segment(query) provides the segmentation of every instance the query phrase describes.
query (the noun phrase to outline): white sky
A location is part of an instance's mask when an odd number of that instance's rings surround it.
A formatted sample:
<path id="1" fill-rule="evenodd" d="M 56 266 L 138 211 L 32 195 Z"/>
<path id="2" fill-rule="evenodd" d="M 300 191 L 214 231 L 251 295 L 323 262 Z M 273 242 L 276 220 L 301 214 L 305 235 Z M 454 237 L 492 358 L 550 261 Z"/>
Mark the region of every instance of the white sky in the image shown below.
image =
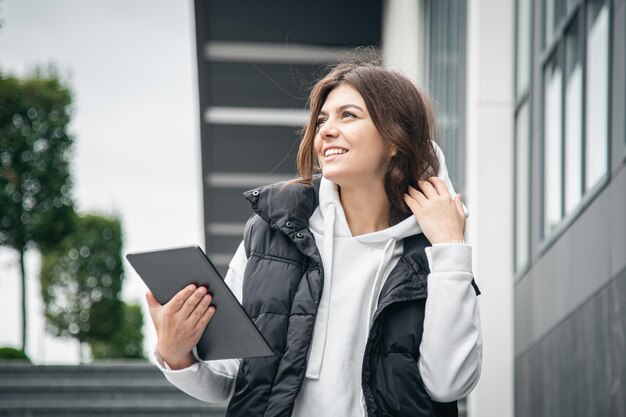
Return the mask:
<path id="1" fill-rule="evenodd" d="M 125 252 L 196 243 L 204 247 L 198 110 L 193 3 L 189 0 L 97 0 L 0 0 L 0 13 L 4 25 L 0 30 L 0 70 L 20 76 L 36 65 L 54 63 L 68 77 L 75 96 L 71 132 L 76 140 L 73 160 L 74 194 L 80 212 L 94 211 L 121 214 L 125 236 Z M 36 363 L 75 363 L 78 359 L 78 344 L 45 336 L 38 283 L 39 258 L 35 250 L 27 254 L 29 315 L 29 355 Z M 19 346 L 21 336 L 17 254 L 3 247 L 0 255 L 0 346 Z M 155 335 L 144 302 L 145 286 L 125 260 L 126 272 L 124 299 L 144 303 L 146 351 L 151 352 L 155 342 Z"/>

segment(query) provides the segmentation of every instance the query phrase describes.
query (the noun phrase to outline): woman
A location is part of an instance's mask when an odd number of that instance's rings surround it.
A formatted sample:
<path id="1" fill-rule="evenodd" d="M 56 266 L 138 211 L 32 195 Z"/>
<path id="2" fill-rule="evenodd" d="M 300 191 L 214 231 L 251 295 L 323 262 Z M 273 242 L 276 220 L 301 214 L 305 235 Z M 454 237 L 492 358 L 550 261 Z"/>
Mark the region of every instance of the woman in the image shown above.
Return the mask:
<path id="1" fill-rule="evenodd" d="M 299 179 L 263 187 L 244 193 L 255 212 L 246 224 L 244 239 L 234 256 L 225 280 L 277 354 L 269 358 L 199 362 L 191 351 L 215 311 L 206 289 L 189 286 L 162 307 L 148 292 L 147 299 L 158 337 L 156 356 L 161 369 L 172 383 L 194 397 L 211 402 L 229 401 L 227 416 L 457 416 L 456 400 L 470 393 L 480 374 L 482 348 L 477 293 L 471 269 L 471 248 L 464 240 L 466 209 L 449 181 L 442 152 L 433 140 L 433 118 L 428 99 L 405 77 L 374 64 L 340 64 L 314 86 L 310 99 L 311 115 L 298 152 Z"/>

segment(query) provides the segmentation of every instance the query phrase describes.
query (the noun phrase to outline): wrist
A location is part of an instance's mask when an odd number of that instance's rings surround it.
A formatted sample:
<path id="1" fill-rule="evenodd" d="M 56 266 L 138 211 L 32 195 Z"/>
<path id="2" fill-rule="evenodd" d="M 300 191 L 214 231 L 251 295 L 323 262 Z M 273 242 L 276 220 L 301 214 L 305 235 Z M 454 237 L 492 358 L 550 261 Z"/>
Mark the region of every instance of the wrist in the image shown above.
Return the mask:
<path id="1" fill-rule="evenodd" d="M 431 242 L 431 244 L 455 243 L 467 243 L 465 240 L 463 235 L 453 235 L 451 236 L 434 239 Z"/>
<path id="2" fill-rule="evenodd" d="M 467 242 L 463 239 L 454 239 L 450 240 L 446 240 L 438 242 L 434 242 L 433 244 L 466 244 Z"/>
<path id="3" fill-rule="evenodd" d="M 181 357 L 164 355 L 159 352 L 160 356 L 164 363 L 166 363 L 168 367 L 172 370 L 178 370 L 186 368 L 196 363 L 197 361 L 192 352 L 189 352 L 188 354 Z"/>

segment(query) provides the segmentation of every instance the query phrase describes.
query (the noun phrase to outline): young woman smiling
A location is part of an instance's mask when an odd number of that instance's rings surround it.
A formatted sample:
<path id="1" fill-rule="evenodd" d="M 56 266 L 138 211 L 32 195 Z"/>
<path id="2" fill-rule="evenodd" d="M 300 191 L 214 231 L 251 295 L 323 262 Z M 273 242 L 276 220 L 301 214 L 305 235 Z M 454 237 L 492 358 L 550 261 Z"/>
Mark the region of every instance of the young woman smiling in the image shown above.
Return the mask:
<path id="1" fill-rule="evenodd" d="M 276 353 L 272 357 L 199 362 L 192 350 L 215 311 L 206 288 L 187 287 L 163 307 L 148 292 L 147 299 L 158 337 L 156 354 L 159 366 L 172 383 L 194 397 L 211 402 L 229 401 L 227 416 L 458 416 L 456 400 L 469 394 L 479 379 L 482 356 L 482 342 L 476 284 L 471 270 L 471 246 L 464 242 L 466 209 L 449 180 L 443 154 L 434 140 L 434 122 L 429 100 L 406 77 L 375 64 L 340 64 L 314 86 L 309 104 L 311 114 L 298 151 L 298 179 L 257 188 L 244 193 L 255 213 L 246 224 L 243 240 L 233 258 L 225 280 Z"/>

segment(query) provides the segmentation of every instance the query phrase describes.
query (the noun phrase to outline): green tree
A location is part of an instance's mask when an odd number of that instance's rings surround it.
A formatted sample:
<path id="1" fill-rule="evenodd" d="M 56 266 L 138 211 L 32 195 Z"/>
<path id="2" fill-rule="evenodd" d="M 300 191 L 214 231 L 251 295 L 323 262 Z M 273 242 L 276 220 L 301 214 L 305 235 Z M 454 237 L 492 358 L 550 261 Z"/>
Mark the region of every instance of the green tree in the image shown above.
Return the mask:
<path id="1" fill-rule="evenodd" d="M 45 311 L 47 330 L 56 336 L 76 338 L 80 343 L 87 343 L 91 346 L 94 358 L 111 357 L 136 357 L 141 354 L 143 336 L 141 332 L 143 321 L 141 311 L 132 306 L 126 306 L 120 299 L 124 278 L 122 258 L 122 246 L 123 240 L 121 222 L 118 217 L 109 217 L 91 214 L 77 216 L 73 233 L 69 235 L 55 247 L 48 248 L 43 252 L 40 278 Z"/>
<path id="2" fill-rule="evenodd" d="M 71 195 L 70 160 L 73 139 L 68 133 L 72 95 L 68 86 L 63 83 L 54 69 L 40 70 L 31 76 L 21 79 L 0 73 L 0 246 L 7 246 L 18 251 L 21 278 L 22 330 L 22 350 L 26 350 L 27 338 L 27 320 L 26 279 L 24 265 L 24 256 L 28 248 L 36 246 L 40 249 L 53 245 L 71 231 L 74 211 Z"/>
<path id="3" fill-rule="evenodd" d="M 90 342 L 91 351 L 93 359 L 111 359 L 115 358 L 134 359 L 145 359 L 143 352 L 143 334 L 142 330 L 144 322 L 140 304 L 131 304 L 123 303 L 123 312 L 124 319 L 118 329 L 106 340 L 94 340 Z"/>

